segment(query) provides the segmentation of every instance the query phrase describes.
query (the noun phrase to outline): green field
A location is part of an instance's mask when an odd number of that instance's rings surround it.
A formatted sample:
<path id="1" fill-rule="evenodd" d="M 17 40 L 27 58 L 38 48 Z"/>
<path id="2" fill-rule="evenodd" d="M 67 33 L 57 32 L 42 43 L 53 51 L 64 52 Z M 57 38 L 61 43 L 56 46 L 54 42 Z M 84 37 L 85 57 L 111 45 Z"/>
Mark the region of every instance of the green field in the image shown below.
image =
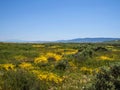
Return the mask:
<path id="1" fill-rule="evenodd" d="M 119 90 L 120 86 L 120 44 L 118 43 L 65 43 L 45 43 L 41 44 L 35 43 L 0 43 L 0 90 Z"/>

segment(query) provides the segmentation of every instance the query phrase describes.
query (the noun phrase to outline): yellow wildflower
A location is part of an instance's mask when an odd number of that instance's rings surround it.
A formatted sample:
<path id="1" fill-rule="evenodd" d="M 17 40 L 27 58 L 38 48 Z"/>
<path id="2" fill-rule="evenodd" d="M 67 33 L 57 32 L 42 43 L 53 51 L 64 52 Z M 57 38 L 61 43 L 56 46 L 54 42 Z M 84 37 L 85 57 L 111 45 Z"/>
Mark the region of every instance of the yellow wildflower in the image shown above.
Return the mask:
<path id="1" fill-rule="evenodd" d="M 78 50 L 72 49 L 59 49 L 60 52 L 64 55 L 74 54 L 78 52 Z"/>
<path id="2" fill-rule="evenodd" d="M 37 45 L 32 45 L 32 47 L 38 48 L 42 48 L 46 46 L 44 45 L 39 45 L 35 44 Z"/>
<path id="3" fill-rule="evenodd" d="M 19 67 L 23 69 L 30 70 L 28 69 L 33 69 L 34 68 L 31 63 L 28 63 L 24 62 L 20 64 Z"/>
<path id="4" fill-rule="evenodd" d="M 42 63 L 40 62 L 45 63 L 47 62 L 47 58 L 45 56 L 42 56 L 35 58 L 34 63 Z"/>
<path id="5" fill-rule="evenodd" d="M 60 55 L 58 55 L 54 53 L 47 53 L 46 55 L 47 59 L 53 58 L 58 61 L 59 60 L 63 57 Z"/>
<path id="6" fill-rule="evenodd" d="M 8 70 L 14 70 L 15 68 L 14 69 L 15 65 L 11 64 L 2 64 L 0 65 L 3 69 Z"/>
<path id="7" fill-rule="evenodd" d="M 47 60 L 52 61 L 52 60 L 55 61 L 59 60 L 63 57 L 62 56 L 55 53 L 47 53 L 47 54 L 39 56 L 40 57 L 35 58 L 34 63 L 42 63 L 40 62 L 45 63 L 47 63 L 49 61 Z"/>
<path id="8" fill-rule="evenodd" d="M 46 74 L 38 75 L 39 77 L 39 79 L 48 81 L 48 82 L 61 83 L 62 81 L 62 79 L 58 76 L 56 74 L 50 73 L 44 73 Z"/>
<path id="9" fill-rule="evenodd" d="M 93 71 L 92 68 L 83 67 L 82 66 L 80 70 L 83 72 L 87 73 L 92 74 Z"/>
<path id="10" fill-rule="evenodd" d="M 100 56 L 100 58 L 99 56 L 100 60 L 111 60 L 113 59 L 107 56 Z"/>
<path id="11" fill-rule="evenodd" d="M 64 80 L 61 78 L 57 75 L 56 74 L 43 71 L 38 70 L 40 71 L 36 70 L 32 70 L 33 74 L 35 74 L 36 75 L 38 79 L 48 82 L 60 83 Z"/>
<path id="12" fill-rule="evenodd" d="M 58 45 L 54 45 L 56 46 L 51 46 L 48 48 L 57 48 L 62 47 Z"/>

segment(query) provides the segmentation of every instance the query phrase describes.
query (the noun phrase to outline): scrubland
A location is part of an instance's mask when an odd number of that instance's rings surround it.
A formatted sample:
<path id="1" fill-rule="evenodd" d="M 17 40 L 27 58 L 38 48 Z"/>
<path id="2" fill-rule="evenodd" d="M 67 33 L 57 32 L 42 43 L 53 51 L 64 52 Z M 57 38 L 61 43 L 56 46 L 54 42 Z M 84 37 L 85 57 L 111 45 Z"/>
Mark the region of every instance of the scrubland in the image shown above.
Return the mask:
<path id="1" fill-rule="evenodd" d="M 96 43 L 45 43 L 41 44 L 35 43 L 0 43 L 0 90 L 119 90 L 120 86 L 120 43 L 116 44 Z"/>

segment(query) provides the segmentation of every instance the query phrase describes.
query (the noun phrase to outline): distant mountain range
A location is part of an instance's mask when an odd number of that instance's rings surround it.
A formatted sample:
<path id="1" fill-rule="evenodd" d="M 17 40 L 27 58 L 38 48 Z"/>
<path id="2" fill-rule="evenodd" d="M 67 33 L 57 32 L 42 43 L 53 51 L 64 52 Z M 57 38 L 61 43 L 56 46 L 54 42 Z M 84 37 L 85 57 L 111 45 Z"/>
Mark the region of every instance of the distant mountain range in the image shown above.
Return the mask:
<path id="1" fill-rule="evenodd" d="M 14 40 L 0 41 L 3 42 L 8 42 L 21 43 L 46 43 L 50 42 L 61 43 L 90 43 L 103 42 L 107 42 L 120 40 L 120 38 L 74 38 L 76 39 L 64 40 L 50 41 L 30 41 L 18 40 Z"/>
<path id="2" fill-rule="evenodd" d="M 116 40 L 120 40 L 120 38 L 75 38 L 77 39 L 65 40 L 59 40 L 56 42 L 69 42 L 82 43 L 88 43 L 91 42 L 89 43 L 102 42 L 111 41 Z"/>

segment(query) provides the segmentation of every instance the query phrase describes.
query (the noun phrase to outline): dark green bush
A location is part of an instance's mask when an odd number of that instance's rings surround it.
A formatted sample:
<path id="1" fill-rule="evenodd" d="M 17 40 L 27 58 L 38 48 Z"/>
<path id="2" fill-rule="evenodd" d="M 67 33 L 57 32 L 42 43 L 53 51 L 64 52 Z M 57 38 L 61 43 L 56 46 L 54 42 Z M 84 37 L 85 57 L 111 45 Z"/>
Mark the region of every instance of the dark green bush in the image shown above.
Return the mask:
<path id="1" fill-rule="evenodd" d="M 66 68 L 70 65 L 69 64 L 67 60 L 62 60 L 60 61 L 56 64 L 55 69 L 62 70 L 68 69 Z"/>
<path id="2" fill-rule="evenodd" d="M 53 62 L 56 61 L 56 58 L 52 57 L 49 57 L 48 60 L 49 62 Z"/>
<path id="3" fill-rule="evenodd" d="M 101 69 L 101 70 L 96 76 L 95 80 L 93 82 L 92 86 L 88 89 L 86 90 L 120 90 L 120 63 L 118 64 L 113 65 L 108 69 L 104 69 L 106 68 Z"/>
<path id="4" fill-rule="evenodd" d="M 87 60 L 93 57 L 94 56 L 94 52 L 91 48 L 87 48 L 83 50 L 82 51 L 77 53 L 77 54 L 74 55 L 75 59 L 75 62 L 79 62 L 78 63 L 82 61 Z"/>
<path id="5" fill-rule="evenodd" d="M 93 49 L 95 50 L 93 51 L 102 51 L 100 52 L 109 51 L 104 47 L 97 47 Z"/>

